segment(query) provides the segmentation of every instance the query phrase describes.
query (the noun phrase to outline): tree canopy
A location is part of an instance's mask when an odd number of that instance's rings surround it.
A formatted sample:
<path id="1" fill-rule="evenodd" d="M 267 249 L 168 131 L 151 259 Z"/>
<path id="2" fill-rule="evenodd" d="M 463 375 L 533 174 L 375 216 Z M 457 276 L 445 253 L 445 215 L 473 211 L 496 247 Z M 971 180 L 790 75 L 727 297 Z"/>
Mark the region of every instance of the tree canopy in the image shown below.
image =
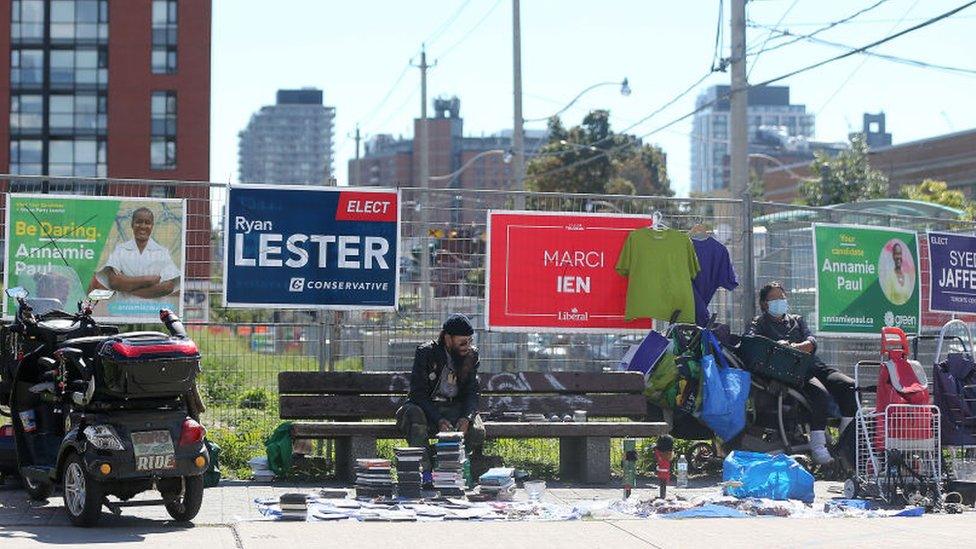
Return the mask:
<path id="1" fill-rule="evenodd" d="M 526 186 L 530 190 L 549 192 L 612 194 L 626 194 L 669 197 L 674 195 L 667 172 L 666 155 L 660 147 L 642 143 L 636 136 L 614 133 L 610 125 L 608 110 L 597 110 L 589 113 L 579 125 L 567 129 L 558 117 L 550 118 L 548 141 L 528 160 Z"/>

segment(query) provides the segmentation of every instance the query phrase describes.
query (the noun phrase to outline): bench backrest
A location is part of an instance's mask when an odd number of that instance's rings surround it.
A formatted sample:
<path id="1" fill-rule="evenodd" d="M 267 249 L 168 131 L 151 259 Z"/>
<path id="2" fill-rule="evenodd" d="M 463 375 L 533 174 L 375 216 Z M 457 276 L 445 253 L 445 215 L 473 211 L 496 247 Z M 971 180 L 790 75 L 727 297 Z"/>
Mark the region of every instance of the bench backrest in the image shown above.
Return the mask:
<path id="1" fill-rule="evenodd" d="M 605 373 L 583 372 L 526 372 L 522 373 L 479 373 L 481 388 L 480 411 L 484 414 L 503 412 L 543 413 L 548 417 L 557 413 L 560 417 L 584 409 L 589 417 L 621 417 L 642 418 L 646 413 L 646 401 L 643 395 L 644 377 L 637 372 L 609 372 Z M 282 419 L 390 419 L 407 398 L 410 374 L 402 372 L 280 372 L 278 378 L 280 401 L 280 415 Z"/>

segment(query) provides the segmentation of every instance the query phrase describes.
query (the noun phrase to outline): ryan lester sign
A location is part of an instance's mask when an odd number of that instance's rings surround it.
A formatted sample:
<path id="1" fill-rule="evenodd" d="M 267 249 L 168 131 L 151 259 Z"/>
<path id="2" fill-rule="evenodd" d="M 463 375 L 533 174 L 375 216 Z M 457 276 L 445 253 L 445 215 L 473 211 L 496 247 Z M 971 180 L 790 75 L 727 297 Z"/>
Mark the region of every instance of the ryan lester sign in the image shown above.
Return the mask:
<path id="1" fill-rule="evenodd" d="M 231 187 L 228 197 L 225 262 L 225 304 L 231 307 L 250 307 L 395 310 L 398 287 L 399 196 L 396 190 L 377 189 L 241 186 Z"/>

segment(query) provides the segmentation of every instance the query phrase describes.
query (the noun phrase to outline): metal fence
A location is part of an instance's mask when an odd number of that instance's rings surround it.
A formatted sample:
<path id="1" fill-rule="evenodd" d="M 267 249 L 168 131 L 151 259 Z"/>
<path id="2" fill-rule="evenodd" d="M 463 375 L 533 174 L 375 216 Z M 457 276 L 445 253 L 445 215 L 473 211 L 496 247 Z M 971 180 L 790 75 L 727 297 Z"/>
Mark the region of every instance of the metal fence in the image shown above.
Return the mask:
<path id="1" fill-rule="evenodd" d="M 206 182 L 19 178 L 0 176 L 1 191 L 55 192 L 137 197 L 181 197 L 187 200 L 186 283 L 187 296 L 197 296 L 193 315 L 185 314 L 205 358 L 202 388 L 215 424 L 232 424 L 241 417 L 277 418 L 277 375 L 279 371 L 354 370 L 409 370 L 417 343 L 436 337 L 441 322 L 452 311 L 468 314 L 476 325 L 476 342 L 482 349 L 482 369 L 489 372 L 521 370 L 600 370 L 614 367 L 630 345 L 640 340 L 635 334 L 513 334 L 484 331 L 484 279 L 487 210 L 521 208 L 536 211 L 646 214 L 661 212 L 670 227 L 685 231 L 701 221 L 714 227 L 715 237 L 728 246 L 737 272 L 744 273 L 744 204 L 733 200 L 563 194 L 451 189 L 402 188 L 400 308 L 396 313 L 368 312 L 317 313 L 312 311 L 230 310 L 222 309 L 223 230 L 226 185 Z M 815 283 L 811 225 L 817 222 L 906 227 L 923 233 L 927 229 L 973 231 L 973 225 L 952 220 L 918 218 L 760 203 L 753 205 L 754 266 L 757 285 L 776 279 L 792 290 L 793 309 L 802 314 L 812 314 Z M 856 357 L 871 358 L 877 355 L 877 338 L 850 339 L 822 338 L 820 351 L 827 362 L 849 369 Z M 744 304 L 756 298 L 742 291 L 719 291 L 710 308 L 737 333 L 745 328 Z M 429 249 L 429 280 L 422 280 L 422 252 Z M 0 227 L 0 235 L 6 239 L 6 227 Z"/>

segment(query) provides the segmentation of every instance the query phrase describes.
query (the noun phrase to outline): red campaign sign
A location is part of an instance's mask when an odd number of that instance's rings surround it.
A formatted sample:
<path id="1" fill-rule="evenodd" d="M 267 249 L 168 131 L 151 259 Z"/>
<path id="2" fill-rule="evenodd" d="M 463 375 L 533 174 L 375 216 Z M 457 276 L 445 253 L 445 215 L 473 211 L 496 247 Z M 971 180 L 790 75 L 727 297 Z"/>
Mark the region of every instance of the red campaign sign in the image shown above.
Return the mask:
<path id="1" fill-rule="evenodd" d="M 488 247 L 486 292 L 488 329 L 500 331 L 535 332 L 553 331 L 568 332 L 618 332 L 622 330 L 648 331 L 652 326 L 649 318 L 626 322 L 624 315 L 628 280 L 616 272 L 615 267 L 619 254 L 628 235 L 632 230 L 650 226 L 650 217 L 633 215 L 488 211 Z"/>

